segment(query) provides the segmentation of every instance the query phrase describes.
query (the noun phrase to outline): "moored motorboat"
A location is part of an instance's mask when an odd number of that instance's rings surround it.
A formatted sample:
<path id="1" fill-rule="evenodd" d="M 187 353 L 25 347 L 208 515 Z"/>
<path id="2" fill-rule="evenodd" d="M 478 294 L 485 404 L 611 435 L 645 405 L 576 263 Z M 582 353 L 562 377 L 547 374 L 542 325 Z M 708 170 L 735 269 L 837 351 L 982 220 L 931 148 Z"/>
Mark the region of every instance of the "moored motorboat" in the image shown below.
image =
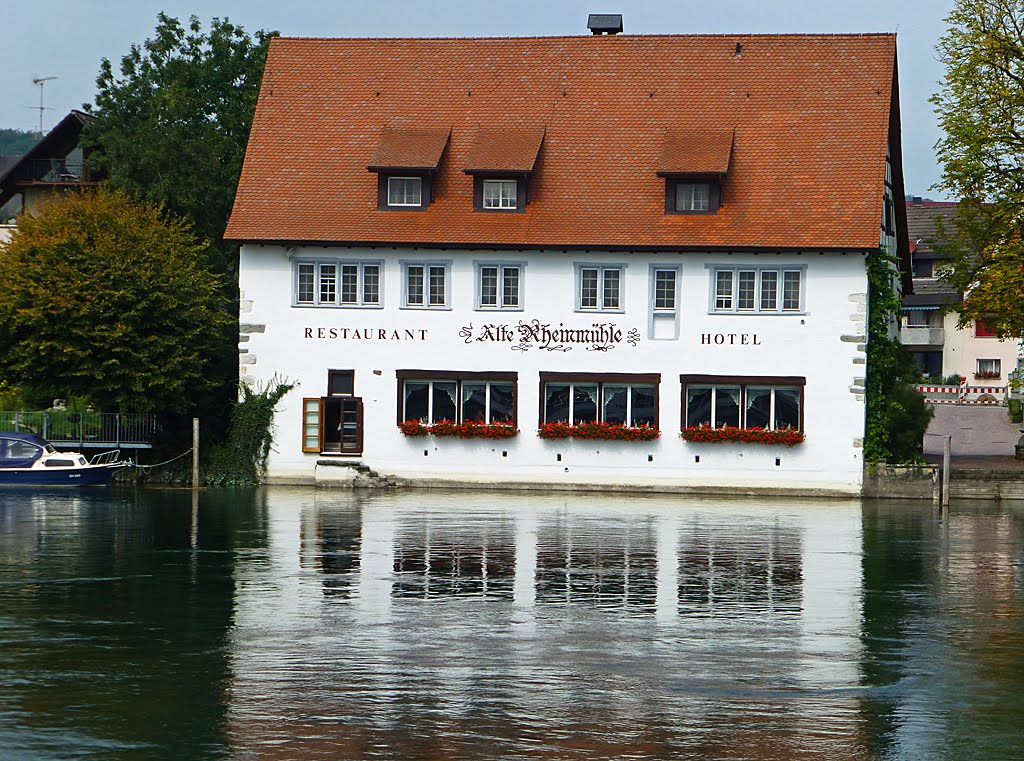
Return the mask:
<path id="1" fill-rule="evenodd" d="M 47 441 L 36 434 L 17 432 L 0 432 L 0 486 L 74 486 L 107 485 L 114 471 L 131 463 L 119 459 L 119 450 L 112 450 L 96 455 L 89 459 L 77 452 L 59 452 Z"/>

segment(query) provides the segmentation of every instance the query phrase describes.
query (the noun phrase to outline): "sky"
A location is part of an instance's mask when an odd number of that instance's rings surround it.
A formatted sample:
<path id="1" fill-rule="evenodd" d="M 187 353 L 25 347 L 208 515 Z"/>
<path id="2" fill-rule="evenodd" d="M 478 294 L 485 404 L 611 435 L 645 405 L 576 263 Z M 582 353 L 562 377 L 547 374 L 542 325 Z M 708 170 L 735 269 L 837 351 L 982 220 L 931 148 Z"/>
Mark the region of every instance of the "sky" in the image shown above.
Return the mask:
<path id="1" fill-rule="evenodd" d="M 941 178 L 933 147 L 941 135 L 929 98 L 938 91 L 945 71 L 934 50 L 954 0 L 860 0 L 856 3 L 815 0 L 637 0 L 615 3 L 608 0 L 520 0 L 511 4 L 473 0 L 393 0 L 373 3 L 348 0 L 223 0 L 198 3 L 179 0 L 32 0 L 6 4 L 0 36 L 0 127 L 38 130 L 40 89 L 32 79 L 56 76 L 43 84 L 43 127 L 44 133 L 72 109 L 93 101 L 101 58 L 108 58 L 116 65 L 132 46 L 151 36 L 160 10 L 183 21 L 194 14 L 206 24 L 213 17 L 228 18 L 251 33 L 259 29 L 275 30 L 286 36 L 325 37 L 369 37 L 534 36 L 587 34 L 587 13 L 622 13 L 625 34 L 683 34 L 830 33 L 897 32 L 905 183 L 907 193 L 941 199 L 945 196 L 931 187 Z"/>

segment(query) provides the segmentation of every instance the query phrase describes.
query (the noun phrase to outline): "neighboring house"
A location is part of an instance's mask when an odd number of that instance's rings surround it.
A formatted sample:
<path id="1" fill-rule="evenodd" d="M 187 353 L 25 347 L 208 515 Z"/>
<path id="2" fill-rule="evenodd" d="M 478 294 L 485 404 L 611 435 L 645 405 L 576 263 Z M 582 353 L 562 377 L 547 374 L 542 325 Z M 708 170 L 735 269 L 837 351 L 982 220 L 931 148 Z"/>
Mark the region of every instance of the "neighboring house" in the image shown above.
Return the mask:
<path id="1" fill-rule="evenodd" d="M 938 275 L 945 259 L 936 249 L 941 242 L 938 231 L 939 221 L 946 230 L 954 229 L 957 210 L 957 203 L 925 201 L 916 197 L 907 202 L 907 221 L 912 260 L 913 294 L 903 296 L 900 340 L 916 359 L 926 380 L 937 382 L 951 375 L 959 375 L 975 386 L 1005 386 L 1011 372 L 1017 369 L 1018 343 L 1016 339 L 1000 340 L 983 320 L 973 321 L 963 328 L 958 328 L 960 294 L 950 285 L 940 280 Z"/>
<path id="2" fill-rule="evenodd" d="M 0 223 L 11 222 L 16 215 L 24 211 L 33 212 L 42 201 L 56 193 L 95 186 L 101 178 L 90 169 L 87 152 L 78 145 L 83 125 L 95 118 L 81 111 L 73 110 L 33 147 L 26 154 L 7 164 L 6 171 L 0 173 L 0 209 L 4 210 Z"/>
<path id="3" fill-rule="evenodd" d="M 711 490 L 716 488 L 856 494 L 861 485 L 865 406 L 866 255 L 882 245 L 909 263 L 903 195 L 895 35 L 602 36 L 481 39 L 273 39 L 227 238 L 240 243 L 240 371 L 247 384 L 266 384 L 276 377 L 297 384 L 277 407 L 268 481 L 301 483 L 327 479 L 347 462 L 419 482 Z M 420 425 L 447 421 L 518 426 L 519 435 L 505 439 L 418 436 Z M 566 424 L 625 424 L 639 440 L 660 428 L 658 440 L 617 441 L 543 438 Z M 680 438 L 681 427 L 695 438 L 724 437 L 738 427 L 744 443 L 699 443 Z M 796 445 L 750 443 L 752 438 L 800 439 Z"/>

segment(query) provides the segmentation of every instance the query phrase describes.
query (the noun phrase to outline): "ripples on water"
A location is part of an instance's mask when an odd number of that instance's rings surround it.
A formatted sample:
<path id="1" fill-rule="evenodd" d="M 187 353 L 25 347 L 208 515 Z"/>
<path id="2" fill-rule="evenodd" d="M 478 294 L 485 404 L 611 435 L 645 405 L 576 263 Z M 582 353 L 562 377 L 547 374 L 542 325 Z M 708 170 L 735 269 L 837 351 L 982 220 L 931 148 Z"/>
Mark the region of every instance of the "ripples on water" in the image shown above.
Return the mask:
<path id="1" fill-rule="evenodd" d="M 259 493 L 204 492 L 194 507 L 189 492 L 0 492 L 0 759 L 652 759 L 1006 759 L 1024 757 L 1023 511 L 964 504 L 942 525 L 926 506 L 911 503 L 775 501 L 765 503 L 685 499 L 420 492 L 371 495 L 270 489 Z"/>

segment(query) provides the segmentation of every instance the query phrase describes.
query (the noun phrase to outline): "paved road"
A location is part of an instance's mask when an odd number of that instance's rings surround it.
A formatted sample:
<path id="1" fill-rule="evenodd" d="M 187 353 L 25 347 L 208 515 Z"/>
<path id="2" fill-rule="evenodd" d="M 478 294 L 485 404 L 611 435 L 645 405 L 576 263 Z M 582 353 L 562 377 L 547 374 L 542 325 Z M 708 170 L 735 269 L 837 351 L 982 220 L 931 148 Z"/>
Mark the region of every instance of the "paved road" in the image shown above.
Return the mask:
<path id="1" fill-rule="evenodd" d="M 928 455 L 943 454 L 943 436 L 952 434 L 951 449 L 952 456 L 1002 456 L 1014 454 L 1014 447 L 1021 435 L 1021 431 L 1017 424 L 1010 424 L 1006 407 L 939 405 L 935 407 L 935 415 L 924 438 L 924 453 Z"/>

